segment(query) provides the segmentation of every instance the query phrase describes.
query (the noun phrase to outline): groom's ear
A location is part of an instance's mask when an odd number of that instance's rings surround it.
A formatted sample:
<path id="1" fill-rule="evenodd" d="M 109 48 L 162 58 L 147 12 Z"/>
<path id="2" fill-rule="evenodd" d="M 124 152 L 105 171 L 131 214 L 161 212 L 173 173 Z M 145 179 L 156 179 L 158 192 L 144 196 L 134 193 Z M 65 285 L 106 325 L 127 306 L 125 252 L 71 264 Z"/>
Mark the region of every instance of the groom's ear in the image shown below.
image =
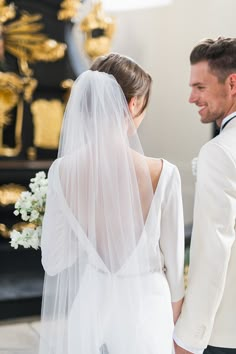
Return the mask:
<path id="1" fill-rule="evenodd" d="M 230 74 L 229 77 L 229 82 L 231 89 L 231 91 L 232 95 L 236 95 L 236 73 L 232 73 L 234 74 Z"/>

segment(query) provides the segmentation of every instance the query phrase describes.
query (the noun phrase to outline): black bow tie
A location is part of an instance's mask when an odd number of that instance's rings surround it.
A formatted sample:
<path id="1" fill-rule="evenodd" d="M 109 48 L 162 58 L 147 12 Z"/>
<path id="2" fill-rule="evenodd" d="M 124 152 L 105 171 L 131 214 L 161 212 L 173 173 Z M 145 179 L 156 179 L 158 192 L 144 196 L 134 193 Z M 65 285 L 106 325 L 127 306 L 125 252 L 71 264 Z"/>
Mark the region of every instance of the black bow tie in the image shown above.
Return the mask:
<path id="1" fill-rule="evenodd" d="M 235 118 L 236 118 L 236 115 L 234 116 L 224 123 L 221 129 L 222 131 L 224 129 L 229 122 Z"/>

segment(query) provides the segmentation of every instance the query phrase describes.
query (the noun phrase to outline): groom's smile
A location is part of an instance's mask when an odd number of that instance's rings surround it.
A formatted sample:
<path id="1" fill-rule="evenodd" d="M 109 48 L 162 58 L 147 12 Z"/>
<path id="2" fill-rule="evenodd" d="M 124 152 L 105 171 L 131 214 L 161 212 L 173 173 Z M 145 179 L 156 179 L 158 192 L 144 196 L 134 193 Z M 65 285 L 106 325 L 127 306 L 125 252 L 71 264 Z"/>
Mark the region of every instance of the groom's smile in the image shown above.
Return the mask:
<path id="1" fill-rule="evenodd" d="M 206 105 L 202 106 L 203 105 L 196 105 L 201 108 L 198 112 L 200 115 L 202 114 L 207 106 Z"/>

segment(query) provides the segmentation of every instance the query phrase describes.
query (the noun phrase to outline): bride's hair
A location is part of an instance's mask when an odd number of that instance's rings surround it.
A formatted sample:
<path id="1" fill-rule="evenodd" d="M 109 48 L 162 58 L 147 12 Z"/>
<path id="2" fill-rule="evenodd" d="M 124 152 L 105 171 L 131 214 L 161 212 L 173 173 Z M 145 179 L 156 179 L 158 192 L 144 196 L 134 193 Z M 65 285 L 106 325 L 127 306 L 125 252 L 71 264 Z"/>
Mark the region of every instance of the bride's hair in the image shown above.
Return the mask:
<path id="1" fill-rule="evenodd" d="M 151 76 L 140 67 L 135 61 L 128 57 L 117 53 L 111 53 L 107 55 L 99 57 L 95 60 L 89 70 L 104 72 L 113 75 L 121 87 L 128 103 L 129 103 L 132 97 L 144 97 L 143 105 L 137 115 L 141 114 L 147 106 L 149 99 L 150 92 L 152 80 Z"/>

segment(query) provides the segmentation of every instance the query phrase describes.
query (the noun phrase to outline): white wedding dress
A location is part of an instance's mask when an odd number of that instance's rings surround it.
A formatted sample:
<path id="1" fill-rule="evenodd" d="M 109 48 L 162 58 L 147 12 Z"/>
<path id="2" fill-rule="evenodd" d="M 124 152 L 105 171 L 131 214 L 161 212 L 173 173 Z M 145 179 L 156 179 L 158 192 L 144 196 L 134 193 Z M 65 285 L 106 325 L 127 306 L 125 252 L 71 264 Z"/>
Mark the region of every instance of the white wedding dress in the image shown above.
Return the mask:
<path id="1" fill-rule="evenodd" d="M 49 170 L 46 208 L 43 222 L 41 246 L 42 252 L 42 263 L 45 270 L 45 278 L 43 295 L 40 348 L 40 354 L 172 354 L 173 346 L 172 336 L 173 322 L 171 303 L 180 300 L 183 296 L 184 234 L 180 177 L 177 168 L 165 160 L 157 187 L 154 194 L 149 166 L 145 157 L 123 92 L 113 76 L 98 72 L 84 72 L 76 81 L 67 106 L 61 134 L 58 157 Z"/>
<path id="2" fill-rule="evenodd" d="M 94 248 L 84 238 L 84 247 L 90 256 L 90 260 L 83 271 L 80 287 L 74 298 L 68 317 L 68 350 L 64 353 L 73 354 L 101 354 L 134 354 L 173 354 L 172 334 L 173 330 L 173 319 L 171 303 L 179 300 L 184 296 L 183 275 L 184 243 L 184 235 L 180 178 L 177 168 L 163 159 L 163 169 L 153 199 L 151 208 L 159 211 L 154 217 L 150 210 L 145 225 L 145 229 L 136 248 L 123 266 L 114 274 L 109 273 L 98 255 L 94 253 Z M 62 252 L 66 250 L 66 245 L 60 244 L 60 225 L 66 224 L 66 220 L 76 229 L 80 228 L 69 209 L 59 207 L 60 197 L 51 191 L 48 203 L 48 213 L 44 222 L 52 220 L 59 228 L 52 230 L 48 229 L 48 233 L 54 234 L 56 230 L 57 239 L 51 249 L 44 248 L 44 244 L 42 240 L 43 264 L 46 273 L 53 275 L 61 271 L 66 266 L 61 262 L 64 258 Z M 147 264 L 144 260 L 140 274 L 135 274 L 135 257 L 142 259 L 143 248 L 148 248 L 151 256 Z M 145 291 L 145 296 L 141 312 L 136 301 L 136 282 L 138 276 Z M 61 182 L 55 177 L 61 160 L 57 160 L 51 168 L 51 174 L 54 174 L 54 190 L 61 190 L 56 184 Z M 127 302 L 126 294 L 127 285 L 130 297 Z M 98 337 L 95 341 L 90 339 L 96 335 Z M 70 259 L 73 260 L 73 253 Z M 46 354 L 43 350 L 41 353 Z"/>

